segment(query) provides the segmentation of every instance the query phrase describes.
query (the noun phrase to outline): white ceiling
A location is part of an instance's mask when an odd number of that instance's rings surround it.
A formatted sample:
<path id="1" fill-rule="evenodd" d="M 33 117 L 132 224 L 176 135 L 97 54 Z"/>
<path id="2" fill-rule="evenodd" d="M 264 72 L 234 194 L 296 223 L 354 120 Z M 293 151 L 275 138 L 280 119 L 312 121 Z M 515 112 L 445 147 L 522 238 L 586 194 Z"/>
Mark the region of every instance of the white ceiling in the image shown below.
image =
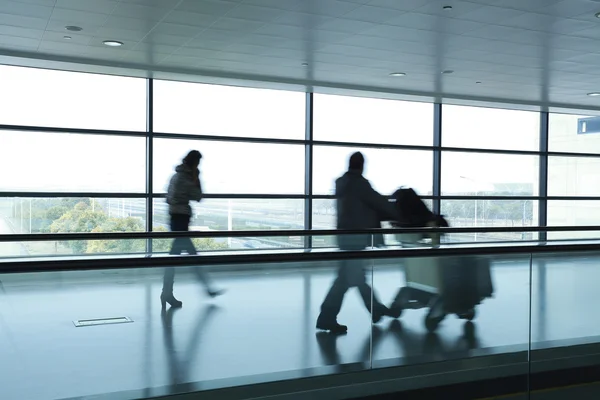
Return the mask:
<path id="1" fill-rule="evenodd" d="M 336 87 L 422 96 L 497 101 L 515 100 L 527 104 L 600 108 L 600 98 L 587 97 L 586 93 L 600 90 L 600 20 L 593 15 L 600 10 L 600 0 L 202 0 L 0 0 L 0 62 L 40 66 L 53 66 L 40 60 L 68 61 L 73 69 L 98 71 L 98 67 L 75 65 L 84 64 L 118 67 L 120 73 L 138 75 L 142 71 L 153 71 L 154 76 L 165 77 L 174 74 L 192 74 L 214 76 L 226 81 L 233 78 L 327 88 Z M 121 48 L 109 48 L 101 43 L 107 38 L 124 42 Z M 66 32 L 65 25 L 77 25 L 84 29 L 80 32 Z M 391 78 L 389 72 L 406 72 L 405 78 Z M 441 70 L 454 70 L 451 75 L 442 75 Z M 451 5 L 453 10 L 443 10 L 443 5 Z"/>

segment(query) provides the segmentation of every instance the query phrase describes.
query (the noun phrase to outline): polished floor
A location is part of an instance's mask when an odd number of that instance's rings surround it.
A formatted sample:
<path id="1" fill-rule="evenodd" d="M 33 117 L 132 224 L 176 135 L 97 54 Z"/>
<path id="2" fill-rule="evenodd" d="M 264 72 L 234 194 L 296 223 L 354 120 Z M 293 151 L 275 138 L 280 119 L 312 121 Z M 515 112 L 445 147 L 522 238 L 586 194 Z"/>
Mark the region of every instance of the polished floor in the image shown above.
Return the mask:
<path id="1" fill-rule="evenodd" d="M 372 330 L 369 317 L 354 288 L 347 293 L 339 320 L 349 326 L 348 334 L 340 337 L 317 332 L 314 327 L 320 304 L 334 277 L 335 269 L 327 265 L 297 263 L 249 272 L 216 272 L 212 275 L 216 285 L 227 289 L 227 294 L 217 299 L 207 299 L 186 271 L 178 270 L 175 293 L 184 303 L 183 308 L 161 312 L 159 298 L 161 287 L 161 270 L 136 270 L 0 275 L 0 399 L 58 399 L 133 391 L 147 396 L 349 371 L 389 366 L 411 365 L 508 353 L 522 354 L 526 363 L 530 335 L 533 349 L 600 341 L 600 326 L 594 316 L 599 305 L 600 258 L 574 256 L 570 259 L 534 259 L 532 271 L 528 256 L 494 260 L 491 268 L 496 293 L 480 305 L 473 327 L 452 316 L 447 317 L 435 334 L 428 334 L 422 323 L 426 310 L 407 310 L 398 321 L 384 320 Z M 405 281 L 401 262 L 385 262 L 373 267 L 372 282 L 382 300 L 389 302 Z M 74 320 L 129 316 L 134 322 L 121 324 L 75 327 Z"/>

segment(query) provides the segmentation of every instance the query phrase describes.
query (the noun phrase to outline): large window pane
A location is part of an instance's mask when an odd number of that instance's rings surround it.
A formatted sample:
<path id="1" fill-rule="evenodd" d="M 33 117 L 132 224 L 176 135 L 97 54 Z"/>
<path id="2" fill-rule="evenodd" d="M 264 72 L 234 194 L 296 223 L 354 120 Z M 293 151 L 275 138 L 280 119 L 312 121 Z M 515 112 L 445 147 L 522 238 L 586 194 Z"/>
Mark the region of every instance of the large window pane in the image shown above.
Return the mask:
<path id="1" fill-rule="evenodd" d="M 34 132 L 0 131 L 0 191 L 113 192 L 145 192 L 145 139 L 140 137 Z"/>
<path id="2" fill-rule="evenodd" d="M 166 81 L 154 81 L 154 129 L 159 132 L 227 136 L 298 139 L 305 139 L 305 93 L 191 83 Z"/>
<path id="3" fill-rule="evenodd" d="M 595 117 L 578 115 L 558 114 L 549 114 L 549 136 L 548 141 L 549 151 L 562 152 L 589 153 L 600 153 L 600 117 Z"/>
<path id="4" fill-rule="evenodd" d="M 539 113 L 524 111 L 448 105 L 443 105 L 442 114 L 442 145 L 448 147 L 523 150 L 535 151 L 539 150 L 539 130 L 540 118 Z"/>
<path id="5" fill-rule="evenodd" d="M 144 131 L 146 127 L 146 83 L 145 79 L 104 75 L 8 66 L 0 66 L 0 86 L 2 90 L 0 97 L 0 124 L 95 129 Z"/>
<path id="6" fill-rule="evenodd" d="M 592 200 L 549 200 L 547 207 L 547 218 L 549 226 L 600 226 L 600 201 Z M 585 231 L 580 232 L 548 232 L 548 239 L 560 239 L 591 238 L 596 239 L 600 238 L 600 231 Z"/>
<path id="7" fill-rule="evenodd" d="M 290 229 L 299 230 L 304 229 L 304 199 L 205 199 L 200 202 L 192 202 L 193 215 L 190 222 L 190 231 L 245 230 L 283 230 Z M 198 250 L 248 249 L 285 248 L 303 246 L 304 242 L 303 237 L 287 236 L 280 237 L 247 237 L 225 238 L 197 238 L 193 239 Z M 153 227 L 155 231 L 169 231 L 169 221 L 168 206 L 164 199 L 154 199 L 154 212 Z M 169 251 L 172 240 L 155 240 L 153 248 L 154 252 Z"/>
<path id="8" fill-rule="evenodd" d="M 314 146 L 313 193 L 320 195 L 334 193 L 335 180 L 346 172 L 348 168 L 348 160 L 351 154 L 356 151 L 361 151 L 366 159 L 364 175 L 375 189 L 385 195 L 390 195 L 402 185 L 414 188 L 421 195 L 427 195 L 432 193 L 433 159 L 431 151 L 410 150 L 375 149 L 369 148 L 364 149 L 347 147 Z"/>
<path id="9" fill-rule="evenodd" d="M 182 158 L 192 149 L 198 149 L 203 156 L 200 166 L 202 187 L 205 193 L 281 194 L 302 194 L 304 190 L 304 145 L 291 145 L 252 143 L 224 142 L 170 139 L 156 139 L 154 150 L 154 189 L 156 193 L 166 192 L 169 180 L 173 173 L 176 166 L 181 163 Z"/>
<path id="10" fill-rule="evenodd" d="M 314 139 L 324 141 L 361 142 L 413 145 L 433 145 L 433 104 L 380 99 L 314 94 Z"/>
<path id="11" fill-rule="evenodd" d="M 190 225 L 192 230 L 267 230 L 304 229 L 304 199 L 205 199 L 200 202 L 192 202 L 193 216 Z M 169 230 L 169 221 L 168 206 L 164 199 L 154 199 L 154 216 L 153 225 L 156 230 Z"/>
<path id="12" fill-rule="evenodd" d="M 572 157 L 554 157 L 550 156 L 548 160 L 548 194 L 551 196 L 596 196 L 600 195 L 600 158 Z"/>
<path id="13" fill-rule="evenodd" d="M 144 199 L 88 198 L 0 198 L 0 234 L 57 233 L 121 232 L 146 231 L 146 204 Z M 0 257 L 14 256 L 97 253 L 116 252 L 124 253 L 144 251 L 144 240 L 96 240 L 91 241 L 39 242 L 5 243 L 0 244 Z"/>
<path id="14" fill-rule="evenodd" d="M 442 152 L 442 195 L 479 195 L 514 196 L 537 195 L 538 191 L 539 156 L 523 155 L 493 154 L 450 152 Z"/>

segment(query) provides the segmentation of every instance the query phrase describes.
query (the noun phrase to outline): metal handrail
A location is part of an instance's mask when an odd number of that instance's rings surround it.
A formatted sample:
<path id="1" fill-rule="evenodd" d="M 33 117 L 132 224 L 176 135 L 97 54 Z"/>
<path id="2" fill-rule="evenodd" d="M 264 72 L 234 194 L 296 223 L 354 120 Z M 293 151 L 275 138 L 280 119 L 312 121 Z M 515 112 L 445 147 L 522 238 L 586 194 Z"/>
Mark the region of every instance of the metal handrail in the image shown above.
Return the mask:
<path id="1" fill-rule="evenodd" d="M 384 228 L 353 230 L 260 230 L 208 231 L 170 232 L 114 232 L 92 233 L 62 233 L 40 234 L 0 234 L 0 242 L 60 241 L 85 240 L 111 240 L 134 239 L 170 239 L 179 237 L 202 238 L 265 237 L 314 236 L 355 235 L 367 234 L 372 235 L 384 234 L 455 233 L 512 233 L 535 232 L 579 232 L 600 231 L 600 226 L 567 226 L 545 227 L 533 226 L 531 227 L 467 227 L 425 228 Z"/>
<path id="2" fill-rule="evenodd" d="M 482 246 L 478 245 L 457 245 L 433 247 L 395 248 L 388 249 L 345 251 L 334 249 L 306 249 L 254 252 L 243 251 L 239 252 L 213 252 L 192 256 L 155 256 L 142 254 L 116 258 L 102 257 L 89 257 L 70 259 L 63 257 L 47 260 L 13 260 L 0 263 L 0 274 L 88 270 L 135 269 L 166 267 L 205 266 L 257 264 L 264 263 L 332 262 L 349 259 L 366 259 L 370 260 L 387 259 L 399 259 L 420 257 L 477 256 L 511 255 L 560 254 L 591 252 L 600 251 L 600 241 L 589 243 L 561 243 L 543 242 L 532 244 L 502 244 Z"/>

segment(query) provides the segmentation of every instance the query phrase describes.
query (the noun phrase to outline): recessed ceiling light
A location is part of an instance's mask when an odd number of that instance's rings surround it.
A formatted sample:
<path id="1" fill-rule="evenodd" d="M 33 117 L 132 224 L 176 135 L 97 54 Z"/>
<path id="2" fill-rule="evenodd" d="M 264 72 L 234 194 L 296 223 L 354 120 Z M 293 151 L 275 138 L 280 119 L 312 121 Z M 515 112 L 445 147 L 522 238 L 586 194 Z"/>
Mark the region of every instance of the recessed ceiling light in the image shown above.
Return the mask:
<path id="1" fill-rule="evenodd" d="M 406 73 L 400 72 L 395 72 L 388 74 L 393 77 L 401 77 L 406 76 Z"/>
<path id="2" fill-rule="evenodd" d="M 119 47 L 123 45 L 123 43 L 119 41 L 111 40 L 107 40 L 103 41 L 103 44 L 107 46 L 114 47 Z"/>
<path id="3" fill-rule="evenodd" d="M 598 13 L 595 13 L 595 17 L 598 18 L 600 18 L 600 12 L 596 12 Z"/>
<path id="4" fill-rule="evenodd" d="M 482 84 L 482 82 L 480 81 L 476 81 L 476 84 Z"/>
<path id="5" fill-rule="evenodd" d="M 440 73 L 444 74 L 451 74 L 455 71 L 451 70 L 445 70 Z"/>
<path id="6" fill-rule="evenodd" d="M 84 30 L 81 27 L 77 26 L 65 26 L 65 29 L 69 31 L 78 32 Z"/>
<path id="7" fill-rule="evenodd" d="M 65 36 L 67 35 L 63 36 L 63 39 L 67 40 L 71 40 L 73 38 L 70 36 Z"/>
<path id="8" fill-rule="evenodd" d="M 600 92 L 590 92 L 592 93 L 588 93 L 587 95 L 592 97 L 596 97 L 600 96 Z"/>
<path id="9" fill-rule="evenodd" d="M 446 11 L 451 10 L 454 8 L 450 5 L 445 5 L 444 7 L 443 5 L 443 10 L 448 10 Z"/>
<path id="10" fill-rule="evenodd" d="M 301 64 L 303 67 L 308 67 L 309 65 L 309 64 L 305 62 Z"/>

